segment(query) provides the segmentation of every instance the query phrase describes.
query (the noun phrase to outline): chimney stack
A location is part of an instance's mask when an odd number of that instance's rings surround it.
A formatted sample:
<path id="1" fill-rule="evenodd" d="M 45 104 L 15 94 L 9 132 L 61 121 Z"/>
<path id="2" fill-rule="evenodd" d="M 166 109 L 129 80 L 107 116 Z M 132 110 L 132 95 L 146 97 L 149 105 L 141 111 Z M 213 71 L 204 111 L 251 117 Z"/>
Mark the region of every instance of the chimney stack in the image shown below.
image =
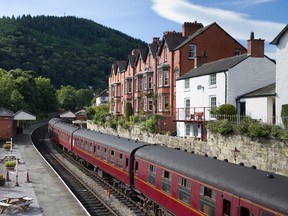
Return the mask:
<path id="1" fill-rule="evenodd" d="M 197 31 L 199 29 L 204 27 L 202 23 L 197 23 L 197 21 L 193 22 L 195 23 L 191 22 L 184 22 L 184 24 L 182 26 L 182 35 L 185 37 L 191 35 Z"/>
<path id="2" fill-rule="evenodd" d="M 250 39 L 248 41 L 248 46 L 247 55 L 250 55 L 252 57 L 264 57 L 264 40 L 260 39 L 254 39 L 254 32 L 251 32 L 250 37 Z"/>

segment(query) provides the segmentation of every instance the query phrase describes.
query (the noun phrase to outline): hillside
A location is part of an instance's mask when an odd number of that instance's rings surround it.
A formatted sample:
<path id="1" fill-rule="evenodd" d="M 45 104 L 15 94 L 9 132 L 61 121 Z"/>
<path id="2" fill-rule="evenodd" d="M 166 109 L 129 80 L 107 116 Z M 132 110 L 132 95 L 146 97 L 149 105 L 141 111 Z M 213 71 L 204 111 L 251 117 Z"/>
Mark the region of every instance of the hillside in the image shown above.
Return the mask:
<path id="1" fill-rule="evenodd" d="M 102 89 L 107 88 L 109 75 L 112 63 L 116 60 L 125 60 L 133 48 L 138 48 L 146 46 L 145 42 L 131 37 L 118 31 L 112 29 L 101 25 L 86 19 L 73 17 L 37 16 L 35 17 L 27 16 L 7 18 L 7 17 L 0 18 L 0 68 L 7 70 L 18 68 L 25 70 L 32 70 L 41 76 L 50 78 L 53 85 L 57 88 L 62 85 L 71 85 L 77 88 L 85 88 L 90 85 L 95 89 Z"/>

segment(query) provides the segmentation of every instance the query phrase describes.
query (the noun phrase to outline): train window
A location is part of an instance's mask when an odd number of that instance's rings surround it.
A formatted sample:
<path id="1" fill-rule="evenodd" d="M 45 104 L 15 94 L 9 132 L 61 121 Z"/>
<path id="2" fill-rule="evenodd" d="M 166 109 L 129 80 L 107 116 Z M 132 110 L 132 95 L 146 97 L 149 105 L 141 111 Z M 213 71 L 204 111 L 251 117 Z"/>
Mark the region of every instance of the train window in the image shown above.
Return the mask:
<path id="1" fill-rule="evenodd" d="M 130 159 L 126 158 L 125 165 L 125 169 L 127 169 L 129 165 L 129 160 Z"/>
<path id="2" fill-rule="evenodd" d="M 148 167 L 148 177 L 147 182 L 155 186 L 156 184 L 156 167 L 151 164 L 149 164 Z"/>
<path id="3" fill-rule="evenodd" d="M 138 161 L 136 161 L 135 164 L 135 173 L 137 176 L 138 172 Z"/>
<path id="4" fill-rule="evenodd" d="M 123 154 L 121 153 L 119 153 L 118 158 L 118 167 L 121 169 L 123 169 Z"/>
<path id="5" fill-rule="evenodd" d="M 250 216 L 250 212 L 249 209 L 245 208 L 246 207 L 241 206 L 240 211 L 240 216 Z"/>
<path id="6" fill-rule="evenodd" d="M 107 149 L 108 148 L 104 147 L 103 154 L 103 160 L 106 161 L 107 161 Z"/>
<path id="7" fill-rule="evenodd" d="M 186 203 L 186 204 L 190 204 L 191 192 L 191 181 L 183 177 L 179 177 L 178 180 L 178 199 Z"/>
<path id="8" fill-rule="evenodd" d="M 91 154 L 93 150 L 93 145 L 94 144 L 90 143 L 90 149 L 89 150 Z"/>
<path id="9" fill-rule="evenodd" d="M 272 216 L 274 215 L 263 210 L 260 210 L 260 216 Z"/>
<path id="10" fill-rule="evenodd" d="M 97 153 L 96 152 L 96 145 L 94 145 L 93 148 L 93 154 Z"/>
<path id="11" fill-rule="evenodd" d="M 161 185 L 162 191 L 166 192 L 170 194 L 171 192 L 171 181 L 172 177 L 171 173 L 165 170 L 162 170 L 162 183 Z"/>
<path id="12" fill-rule="evenodd" d="M 113 165 L 115 165 L 114 158 L 114 153 L 115 155 L 114 150 L 110 150 L 110 163 Z"/>
<path id="13" fill-rule="evenodd" d="M 101 146 L 99 145 L 97 145 L 97 157 L 100 158 L 101 156 Z"/>
<path id="14" fill-rule="evenodd" d="M 226 216 L 230 216 L 231 202 L 225 199 L 223 199 L 223 215 Z"/>
<path id="15" fill-rule="evenodd" d="M 200 186 L 200 211 L 205 213 L 206 214 L 211 216 L 215 216 L 216 214 L 216 191 L 213 190 L 209 188 L 204 186 Z"/>

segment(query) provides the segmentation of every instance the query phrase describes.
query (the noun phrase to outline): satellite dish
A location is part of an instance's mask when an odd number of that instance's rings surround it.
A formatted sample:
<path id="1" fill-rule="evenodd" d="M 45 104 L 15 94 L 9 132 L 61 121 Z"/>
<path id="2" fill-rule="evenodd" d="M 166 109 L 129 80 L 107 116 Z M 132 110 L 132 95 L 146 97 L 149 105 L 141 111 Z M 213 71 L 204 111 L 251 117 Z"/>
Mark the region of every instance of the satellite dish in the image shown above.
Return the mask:
<path id="1" fill-rule="evenodd" d="M 197 88 L 198 90 L 202 90 L 200 89 L 205 88 L 201 85 L 198 85 Z"/>

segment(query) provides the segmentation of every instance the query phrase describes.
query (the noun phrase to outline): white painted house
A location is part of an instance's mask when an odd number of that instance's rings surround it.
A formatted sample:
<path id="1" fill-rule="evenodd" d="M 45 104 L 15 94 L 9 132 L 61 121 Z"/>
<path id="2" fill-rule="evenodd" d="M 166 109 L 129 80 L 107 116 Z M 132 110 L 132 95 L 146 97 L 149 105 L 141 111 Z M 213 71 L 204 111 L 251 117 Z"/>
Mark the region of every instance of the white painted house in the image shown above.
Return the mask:
<path id="1" fill-rule="evenodd" d="M 223 104 L 232 104 L 236 107 L 239 114 L 250 114 L 254 116 L 261 116 L 269 110 L 273 109 L 274 100 L 262 100 L 262 97 L 255 97 L 252 101 L 250 97 L 244 95 L 259 89 L 275 83 L 275 62 L 264 55 L 264 40 L 258 39 L 254 39 L 254 34 L 251 32 L 251 37 L 248 41 L 248 49 L 247 54 L 240 55 L 204 64 L 198 67 L 193 69 L 181 77 L 176 82 L 176 110 L 177 136 L 191 136 L 205 141 L 206 133 L 204 125 L 211 117 L 209 111 L 212 106 L 219 106 Z"/>
<path id="2" fill-rule="evenodd" d="M 277 61 L 276 70 L 276 116 L 277 116 L 276 120 L 278 125 L 282 125 L 281 114 L 282 105 L 287 104 L 288 104 L 288 72 L 288 25 L 286 25 L 286 26 L 276 37 L 271 43 L 272 44 L 276 45 L 276 63 Z"/>

